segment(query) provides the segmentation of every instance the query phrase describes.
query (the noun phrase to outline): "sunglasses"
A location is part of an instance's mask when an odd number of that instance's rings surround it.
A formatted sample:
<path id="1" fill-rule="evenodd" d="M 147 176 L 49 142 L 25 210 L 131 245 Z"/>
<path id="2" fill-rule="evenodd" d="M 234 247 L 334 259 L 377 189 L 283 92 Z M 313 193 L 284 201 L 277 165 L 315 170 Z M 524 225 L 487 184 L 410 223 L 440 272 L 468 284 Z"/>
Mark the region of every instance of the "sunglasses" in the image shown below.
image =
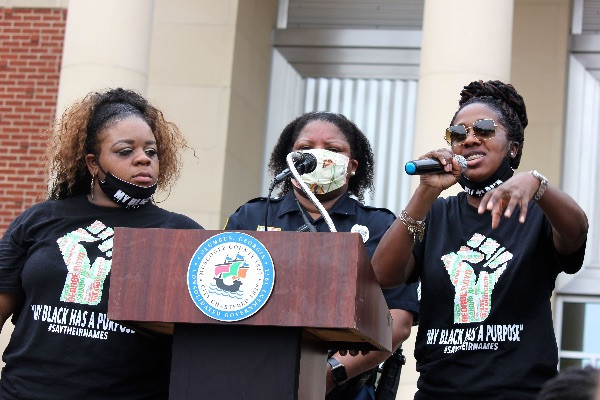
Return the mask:
<path id="1" fill-rule="evenodd" d="M 497 125 L 495 123 L 493 119 L 481 119 L 474 122 L 472 126 L 474 136 L 479 140 L 485 140 L 494 137 Z M 468 133 L 468 127 L 463 124 L 453 125 L 446 129 L 445 138 L 449 145 L 454 146 L 460 145 L 466 140 Z"/>

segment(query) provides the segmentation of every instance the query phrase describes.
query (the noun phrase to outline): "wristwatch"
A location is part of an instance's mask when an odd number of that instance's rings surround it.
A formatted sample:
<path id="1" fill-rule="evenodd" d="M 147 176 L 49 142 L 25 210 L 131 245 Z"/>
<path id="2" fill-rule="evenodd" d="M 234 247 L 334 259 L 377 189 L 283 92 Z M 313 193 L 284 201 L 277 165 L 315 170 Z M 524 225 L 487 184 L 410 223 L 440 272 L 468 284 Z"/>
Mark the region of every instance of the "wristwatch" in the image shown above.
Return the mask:
<path id="1" fill-rule="evenodd" d="M 332 378 L 334 382 L 337 386 L 343 383 L 348 379 L 346 370 L 344 365 L 334 358 L 330 357 L 327 361 L 331 367 L 332 374 Z"/>
<path id="2" fill-rule="evenodd" d="M 540 181 L 540 184 L 538 189 L 534 196 L 534 200 L 536 201 L 540 200 L 540 199 L 544 193 L 548 185 L 548 179 L 536 170 L 529 171 L 534 177 Z"/>

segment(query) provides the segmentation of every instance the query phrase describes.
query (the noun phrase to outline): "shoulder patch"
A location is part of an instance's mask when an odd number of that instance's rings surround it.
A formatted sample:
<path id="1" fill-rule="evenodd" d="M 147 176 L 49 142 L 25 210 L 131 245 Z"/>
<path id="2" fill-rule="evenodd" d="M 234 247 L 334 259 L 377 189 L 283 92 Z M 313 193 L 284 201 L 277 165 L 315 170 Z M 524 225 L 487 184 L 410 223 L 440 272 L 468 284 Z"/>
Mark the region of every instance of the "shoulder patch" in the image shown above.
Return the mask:
<path id="1" fill-rule="evenodd" d="M 365 209 L 382 211 L 392 215 L 395 216 L 395 214 L 390 210 L 386 208 L 380 207 L 376 207 L 364 205 L 364 204 L 359 202 L 360 207 Z"/>
<path id="2" fill-rule="evenodd" d="M 253 203 L 267 201 L 267 197 L 257 197 L 248 201 L 247 203 Z M 282 196 L 278 197 L 271 197 L 270 201 L 273 202 L 275 202 L 283 200 L 284 197 Z"/>

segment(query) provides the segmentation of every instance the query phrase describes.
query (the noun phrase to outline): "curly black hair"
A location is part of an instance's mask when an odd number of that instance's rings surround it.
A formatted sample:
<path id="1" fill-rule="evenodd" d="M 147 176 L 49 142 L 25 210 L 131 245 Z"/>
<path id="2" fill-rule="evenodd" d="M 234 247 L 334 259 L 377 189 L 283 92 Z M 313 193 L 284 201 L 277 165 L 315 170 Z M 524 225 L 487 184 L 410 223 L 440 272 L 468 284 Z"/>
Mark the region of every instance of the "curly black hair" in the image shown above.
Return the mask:
<path id="1" fill-rule="evenodd" d="M 511 167 L 515 169 L 519 166 L 522 154 L 524 141 L 524 130 L 528 124 L 528 120 L 525 103 L 523 98 L 512 85 L 497 80 L 491 81 L 486 81 L 478 80 L 470 83 L 464 87 L 460 94 L 459 108 L 452 118 L 451 124 L 453 124 L 458 112 L 468 105 L 475 103 L 481 103 L 486 105 L 496 112 L 499 116 L 500 122 L 507 130 L 508 140 L 520 144 L 517 153 L 511 161 Z"/>
<path id="2" fill-rule="evenodd" d="M 293 149 L 294 144 L 303 128 L 309 123 L 315 121 L 326 121 L 336 126 L 345 136 L 350 146 L 351 158 L 359 162 L 355 175 L 349 180 L 348 191 L 362 201 L 365 190 L 373 189 L 374 158 L 371 146 L 368 140 L 361 130 L 351 121 L 341 114 L 319 111 L 321 112 L 308 112 L 291 121 L 283 130 L 271 154 L 268 168 L 273 177 L 287 168 L 286 157 Z M 291 183 L 288 179 L 281 190 L 282 194 L 288 194 L 292 189 Z"/>

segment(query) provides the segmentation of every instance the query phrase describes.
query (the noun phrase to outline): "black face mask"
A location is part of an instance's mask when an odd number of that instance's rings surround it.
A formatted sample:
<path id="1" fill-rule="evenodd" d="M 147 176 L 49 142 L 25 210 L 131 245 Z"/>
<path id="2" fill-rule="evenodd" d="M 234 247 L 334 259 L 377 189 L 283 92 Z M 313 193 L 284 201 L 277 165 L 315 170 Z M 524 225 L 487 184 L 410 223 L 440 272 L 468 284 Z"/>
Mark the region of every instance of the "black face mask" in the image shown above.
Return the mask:
<path id="1" fill-rule="evenodd" d="M 148 187 L 139 186 L 122 180 L 116 177 L 109 172 L 105 172 L 98 162 L 98 164 L 103 173 L 105 173 L 105 181 L 98 179 L 100 187 L 104 194 L 116 203 L 126 208 L 137 208 L 146 204 L 150 201 L 157 188 L 157 183 Z"/>
<path id="2" fill-rule="evenodd" d="M 459 179 L 459 183 L 466 193 L 475 197 L 483 197 L 488 192 L 502 184 L 513 176 L 514 172 L 510 165 L 510 159 L 507 155 L 503 160 L 498 169 L 487 179 L 481 182 L 475 182 L 468 180 L 462 173 Z"/>

